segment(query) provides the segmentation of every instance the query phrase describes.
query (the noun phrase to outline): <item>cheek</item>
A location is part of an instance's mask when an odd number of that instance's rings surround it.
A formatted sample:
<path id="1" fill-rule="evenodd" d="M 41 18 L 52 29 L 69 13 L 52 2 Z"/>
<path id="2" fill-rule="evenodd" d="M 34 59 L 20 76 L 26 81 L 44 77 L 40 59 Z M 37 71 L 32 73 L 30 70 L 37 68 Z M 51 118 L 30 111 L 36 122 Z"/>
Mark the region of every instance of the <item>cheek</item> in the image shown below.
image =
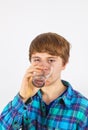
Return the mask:
<path id="1" fill-rule="evenodd" d="M 57 74 L 62 71 L 62 67 L 61 66 L 57 66 L 55 67 L 54 68 L 54 73 Z"/>
<path id="2" fill-rule="evenodd" d="M 57 73 L 57 70 L 54 70 L 51 76 L 52 77 L 49 77 L 46 81 L 46 85 L 50 85 L 51 84 L 59 78 L 60 78 L 60 74 L 59 69 Z"/>
<path id="3" fill-rule="evenodd" d="M 53 71 L 53 76 L 52 74 L 53 78 L 55 78 L 61 75 L 61 71 L 63 70 L 62 66 L 59 66 L 55 67 Z"/>

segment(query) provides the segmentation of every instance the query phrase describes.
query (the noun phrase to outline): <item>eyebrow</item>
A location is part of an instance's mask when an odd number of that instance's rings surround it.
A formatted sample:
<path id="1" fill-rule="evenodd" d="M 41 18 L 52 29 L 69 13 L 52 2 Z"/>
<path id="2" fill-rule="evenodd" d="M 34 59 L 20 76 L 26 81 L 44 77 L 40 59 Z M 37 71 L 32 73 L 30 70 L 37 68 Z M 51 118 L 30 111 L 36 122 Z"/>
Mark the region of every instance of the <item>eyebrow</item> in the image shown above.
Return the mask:
<path id="1" fill-rule="evenodd" d="M 46 58 L 53 58 L 57 59 L 57 56 L 50 56 L 48 57 Z M 32 57 L 33 59 L 38 58 L 42 58 L 38 56 L 34 56 Z"/>
<path id="2" fill-rule="evenodd" d="M 41 57 L 35 56 L 30 57 L 33 58 L 39 58 Z"/>

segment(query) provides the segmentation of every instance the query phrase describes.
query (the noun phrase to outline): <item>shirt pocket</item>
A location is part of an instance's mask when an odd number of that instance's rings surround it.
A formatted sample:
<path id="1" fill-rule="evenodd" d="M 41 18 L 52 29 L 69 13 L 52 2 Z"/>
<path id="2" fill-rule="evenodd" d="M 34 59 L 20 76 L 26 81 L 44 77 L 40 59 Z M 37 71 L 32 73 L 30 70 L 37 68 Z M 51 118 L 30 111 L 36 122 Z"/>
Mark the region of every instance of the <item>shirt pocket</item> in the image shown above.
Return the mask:
<path id="1" fill-rule="evenodd" d="M 12 123 L 11 130 L 18 130 L 22 128 L 22 116 L 20 115 L 16 116 L 15 116 Z"/>

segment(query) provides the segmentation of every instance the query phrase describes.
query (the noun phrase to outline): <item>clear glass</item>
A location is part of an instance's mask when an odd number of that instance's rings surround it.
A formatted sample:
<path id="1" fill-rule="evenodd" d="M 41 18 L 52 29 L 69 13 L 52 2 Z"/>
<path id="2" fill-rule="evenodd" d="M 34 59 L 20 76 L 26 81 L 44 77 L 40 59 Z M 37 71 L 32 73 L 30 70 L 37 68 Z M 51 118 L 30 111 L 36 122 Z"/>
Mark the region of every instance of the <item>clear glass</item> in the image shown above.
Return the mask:
<path id="1" fill-rule="evenodd" d="M 38 73 L 36 72 L 34 72 L 32 80 L 32 84 L 36 87 L 40 88 L 44 86 L 47 79 L 51 76 L 53 72 L 53 68 L 52 67 L 50 68 L 46 71 L 42 70 L 42 71 Z"/>

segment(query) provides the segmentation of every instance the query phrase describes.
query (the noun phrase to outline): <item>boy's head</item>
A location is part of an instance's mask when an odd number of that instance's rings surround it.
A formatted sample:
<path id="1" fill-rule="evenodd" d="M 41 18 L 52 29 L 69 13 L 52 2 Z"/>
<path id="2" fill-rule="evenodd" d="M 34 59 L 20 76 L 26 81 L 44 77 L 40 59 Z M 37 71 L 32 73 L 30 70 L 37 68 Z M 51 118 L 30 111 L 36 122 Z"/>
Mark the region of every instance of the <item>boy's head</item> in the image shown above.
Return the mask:
<path id="1" fill-rule="evenodd" d="M 31 58 L 32 54 L 37 53 L 35 52 L 42 53 L 47 53 L 51 55 L 58 56 L 60 56 L 62 58 L 64 66 L 67 62 L 68 62 L 70 53 L 70 43 L 63 37 L 55 33 L 48 32 L 50 33 L 45 33 L 41 34 L 36 37 L 35 38 L 31 43 L 29 50 L 29 59 L 31 62 Z"/>

